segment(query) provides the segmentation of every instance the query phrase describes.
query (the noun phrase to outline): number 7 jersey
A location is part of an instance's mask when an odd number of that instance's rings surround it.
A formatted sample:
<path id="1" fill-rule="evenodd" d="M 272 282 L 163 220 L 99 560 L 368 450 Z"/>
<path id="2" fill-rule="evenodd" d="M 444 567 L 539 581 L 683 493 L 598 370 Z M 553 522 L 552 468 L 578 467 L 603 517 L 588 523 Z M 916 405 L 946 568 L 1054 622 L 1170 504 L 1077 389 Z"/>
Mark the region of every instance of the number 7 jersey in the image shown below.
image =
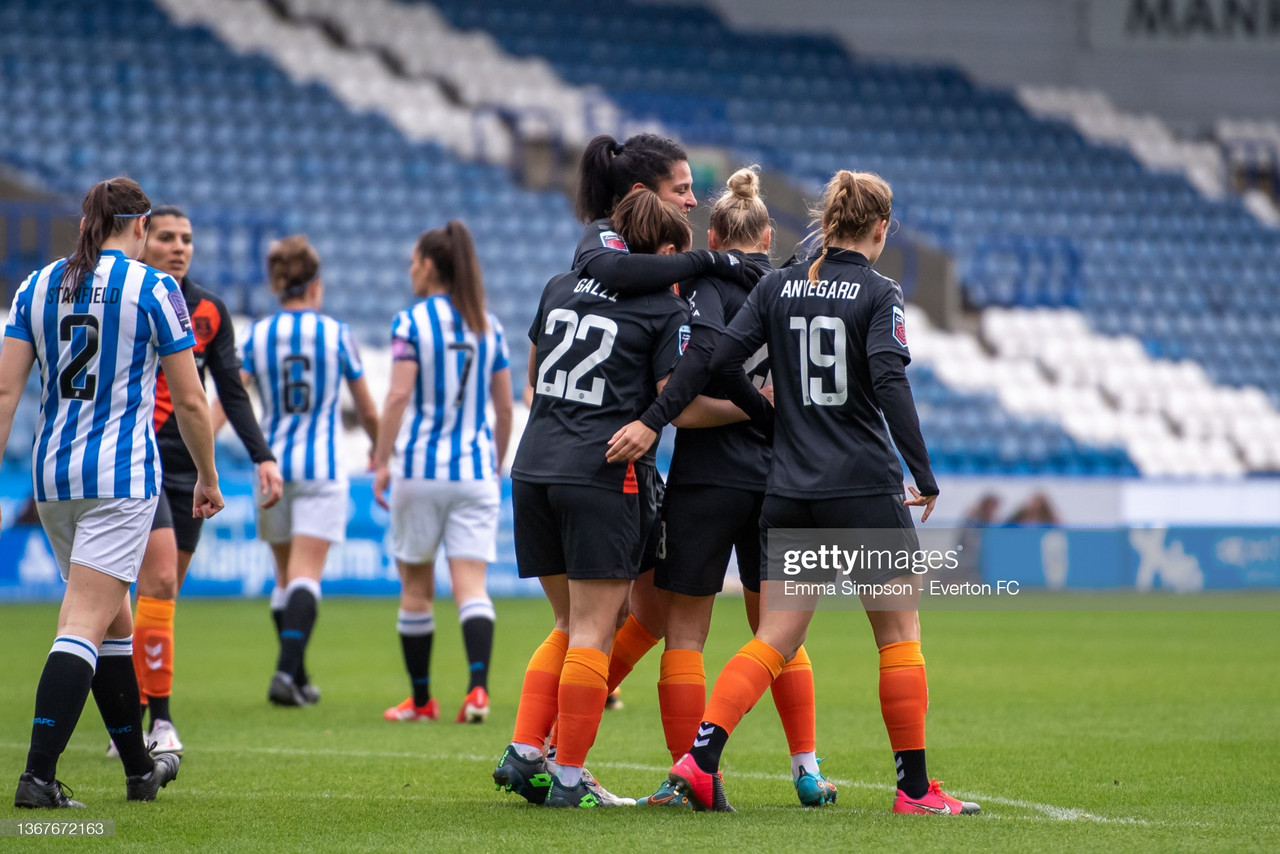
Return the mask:
<path id="1" fill-rule="evenodd" d="M 393 359 L 416 362 L 418 369 L 411 409 L 400 424 L 391 471 L 401 477 L 454 481 L 491 479 L 498 463 L 486 412 L 494 373 L 509 368 L 509 356 L 501 323 L 491 314 L 485 314 L 489 330 L 479 333 L 469 328 L 447 295 L 441 294 L 422 299 L 394 317 L 392 325 Z"/>
<path id="2" fill-rule="evenodd" d="M 41 374 L 41 408 L 33 445 L 33 478 L 37 501 L 103 498 L 149 498 L 159 493 L 161 466 L 152 425 L 157 357 L 195 346 L 184 299 L 174 279 L 114 250 L 104 250 L 92 275 L 75 288 L 64 287 L 65 258 L 33 274 L 17 290 L 4 335 L 31 343 Z"/>
<path id="3" fill-rule="evenodd" d="M 621 299 L 602 282 L 570 273 L 553 278 L 544 290 L 529 336 L 535 346 L 534 399 L 512 470 L 514 478 L 536 482 L 594 485 L 621 491 L 626 489 L 628 464 L 604 462 L 608 441 L 619 428 L 638 417 L 656 396 L 655 383 L 672 372 L 690 336 L 687 303 L 670 291 Z"/>
<path id="4" fill-rule="evenodd" d="M 355 380 L 363 375 L 362 364 L 350 328 L 343 322 L 309 310 L 285 310 L 252 324 L 243 348 L 242 369 L 253 376 L 260 395 L 263 409 L 262 428 L 286 482 L 309 480 L 346 480 L 338 449 L 342 428 L 338 410 L 342 379 Z"/>

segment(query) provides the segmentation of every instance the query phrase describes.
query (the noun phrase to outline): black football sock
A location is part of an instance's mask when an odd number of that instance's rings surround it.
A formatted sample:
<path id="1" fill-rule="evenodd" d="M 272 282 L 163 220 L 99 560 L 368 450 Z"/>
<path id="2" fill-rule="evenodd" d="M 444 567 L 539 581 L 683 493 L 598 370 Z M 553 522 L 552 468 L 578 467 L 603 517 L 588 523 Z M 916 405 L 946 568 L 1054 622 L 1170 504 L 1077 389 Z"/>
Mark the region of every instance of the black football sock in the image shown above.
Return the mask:
<path id="1" fill-rule="evenodd" d="M 147 750 L 142 729 L 142 719 L 139 713 L 138 686 L 132 660 L 132 645 L 130 639 L 120 640 L 105 640 L 102 644 L 96 670 L 91 683 L 92 692 L 105 726 L 116 747 L 128 776 L 137 776 L 149 773 L 155 765 Z"/>
<path id="2" fill-rule="evenodd" d="M 271 614 L 279 643 L 281 637 L 284 609 L 284 600 L 283 591 L 280 591 L 282 595 L 278 598 L 275 591 L 272 592 L 272 607 Z M 300 686 L 308 684 L 308 678 L 304 664 L 300 666 L 295 678 L 295 684 Z M 276 602 L 280 602 L 277 608 Z"/>
<path id="3" fill-rule="evenodd" d="M 402 610 L 398 611 L 397 630 L 400 636 L 405 665 L 411 681 L 414 705 L 420 707 L 425 706 L 430 700 L 430 662 L 434 632 L 434 621 L 432 612 L 410 612 Z"/>
<path id="4" fill-rule="evenodd" d="M 320 587 L 318 582 L 308 578 L 292 581 L 287 588 L 287 602 L 281 619 L 280 652 L 276 670 L 292 677 L 296 683 L 304 662 L 306 648 L 317 618 Z"/>
<path id="5" fill-rule="evenodd" d="M 149 696 L 148 701 L 152 726 L 159 720 L 163 720 L 172 723 L 170 711 L 170 696 L 163 697 Z"/>
<path id="6" fill-rule="evenodd" d="M 715 774 L 719 768 L 721 756 L 729 736 L 728 731 L 719 726 L 704 721 L 700 723 L 694 743 L 690 753 L 698 767 L 706 773 Z"/>
<path id="7" fill-rule="evenodd" d="M 487 688 L 487 679 L 490 659 L 492 651 L 496 613 L 492 603 L 487 597 L 482 599 L 475 599 L 459 604 L 459 615 L 469 667 L 469 690 L 478 687 Z"/>
<path id="8" fill-rule="evenodd" d="M 897 774 L 897 787 L 906 793 L 909 798 L 918 799 L 927 794 L 929 787 L 925 758 L 925 750 L 912 750 L 896 751 L 894 755 Z"/>
<path id="9" fill-rule="evenodd" d="M 37 689 L 30 747 L 25 770 L 47 783 L 55 780 L 57 762 L 73 733 L 90 691 L 97 660 L 97 647 L 86 639 L 65 634 L 56 638 L 43 670 Z"/>

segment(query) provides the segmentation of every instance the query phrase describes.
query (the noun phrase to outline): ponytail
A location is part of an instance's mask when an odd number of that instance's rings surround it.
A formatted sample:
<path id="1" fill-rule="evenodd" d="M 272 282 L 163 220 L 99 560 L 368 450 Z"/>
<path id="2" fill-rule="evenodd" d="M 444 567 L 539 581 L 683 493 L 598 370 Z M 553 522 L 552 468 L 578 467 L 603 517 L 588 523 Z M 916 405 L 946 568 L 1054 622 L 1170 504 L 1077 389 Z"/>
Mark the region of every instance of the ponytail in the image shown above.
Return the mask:
<path id="1" fill-rule="evenodd" d="M 816 281 L 822 261 L 825 260 L 829 246 L 834 242 L 855 243 L 867 237 L 878 222 L 890 220 L 893 195 L 890 185 L 876 173 L 840 170 L 830 179 L 825 188 L 821 205 L 809 211 L 822 232 L 822 252 L 809 268 L 809 281 Z"/>
<path id="2" fill-rule="evenodd" d="M 489 330 L 485 306 L 485 294 L 480 266 L 469 229 L 461 220 L 450 220 L 444 227 L 424 232 L 416 243 L 415 252 L 419 257 L 431 260 L 437 274 L 446 288 L 452 303 L 470 329 L 479 334 Z"/>
<path id="3" fill-rule="evenodd" d="M 61 285 L 65 294 L 76 290 L 96 268 L 101 255 L 103 245 L 110 237 L 122 233 L 131 226 L 134 219 L 148 215 L 150 211 L 150 201 L 136 181 L 126 177 L 116 177 L 94 185 L 86 195 L 82 203 L 83 222 L 74 251 L 68 259 L 62 276 Z"/>
<path id="4" fill-rule="evenodd" d="M 621 144 L 608 134 L 598 135 L 589 142 L 582 155 L 574 213 L 583 224 L 611 216 L 615 206 L 638 182 L 656 193 L 661 181 L 671 175 L 675 164 L 689 159 L 684 149 L 671 139 L 645 133 L 636 135 Z"/>

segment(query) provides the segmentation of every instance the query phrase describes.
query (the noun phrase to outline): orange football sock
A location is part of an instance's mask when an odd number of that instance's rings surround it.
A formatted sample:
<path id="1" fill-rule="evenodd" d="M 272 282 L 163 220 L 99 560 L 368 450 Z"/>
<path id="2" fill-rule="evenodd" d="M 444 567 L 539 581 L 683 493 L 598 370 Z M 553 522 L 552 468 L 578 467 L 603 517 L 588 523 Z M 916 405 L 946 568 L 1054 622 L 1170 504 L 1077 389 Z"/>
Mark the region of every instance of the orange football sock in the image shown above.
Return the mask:
<path id="1" fill-rule="evenodd" d="M 925 750 L 925 720 L 928 704 L 928 693 L 924 659 L 919 641 L 905 641 L 886 645 L 880 648 L 880 667 L 879 692 L 882 714 L 893 751 Z"/>
<path id="2" fill-rule="evenodd" d="M 666 743 L 674 761 L 678 760 L 694 741 L 706 705 L 706 680 L 702 653 L 694 650 L 668 649 L 661 656 L 660 675 L 657 687 L 661 715 Z"/>
<path id="3" fill-rule="evenodd" d="M 616 631 L 610 656 L 607 684 L 609 693 L 618 687 L 642 657 L 658 643 L 659 639 L 655 637 L 636 620 L 634 616 L 629 616 L 623 626 Z"/>
<path id="4" fill-rule="evenodd" d="M 560 721 L 566 725 L 559 728 L 559 742 L 557 748 L 557 762 L 564 766 L 582 767 L 596 737 L 608 693 L 607 680 L 609 669 L 609 658 L 604 652 L 591 648 L 578 647 L 569 649 L 566 654 L 560 680 L 558 701 L 560 712 Z"/>
<path id="5" fill-rule="evenodd" d="M 557 629 L 552 631 L 534 652 L 527 667 L 520 698 L 512 741 L 532 745 L 542 745 L 557 716 L 559 683 L 568 645 L 568 634 Z"/>
<path id="6" fill-rule="evenodd" d="M 801 646 L 794 657 L 784 665 L 781 672 L 773 682 L 771 688 L 773 699 L 781 721 L 791 754 L 810 753 L 816 750 L 816 708 L 814 682 L 811 662 L 804 647 Z"/>
<path id="7" fill-rule="evenodd" d="M 143 696 L 168 697 L 172 691 L 174 651 L 174 617 L 176 602 L 169 600 L 138 596 L 137 601 L 133 640 L 133 660 L 140 692 Z"/>
<path id="8" fill-rule="evenodd" d="M 768 644 L 753 638 L 736 653 L 725 666 L 715 683 L 704 714 L 704 721 L 718 726 L 730 734 L 783 669 L 784 661 L 782 654 Z"/>

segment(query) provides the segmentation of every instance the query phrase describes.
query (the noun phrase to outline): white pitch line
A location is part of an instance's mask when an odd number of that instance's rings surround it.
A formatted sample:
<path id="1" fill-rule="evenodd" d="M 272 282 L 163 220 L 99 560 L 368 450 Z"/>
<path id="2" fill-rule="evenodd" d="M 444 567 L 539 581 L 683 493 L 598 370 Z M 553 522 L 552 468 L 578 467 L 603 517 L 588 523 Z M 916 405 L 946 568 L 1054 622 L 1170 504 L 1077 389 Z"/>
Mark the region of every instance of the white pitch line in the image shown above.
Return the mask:
<path id="1" fill-rule="evenodd" d="M 496 757 L 487 755 L 384 751 L 355 749 L 305 748 L 255 748 L 254 752 L 277 755 L 332 756 L 346 756 L 356 758 L 383 758 L 446 761 L 492 762 Z M 1116 824 L 1143 825 L 1150 824 L 1146 820 L 1126 817 L 1112 818 L 1095 815 L 1079 809 L 969 792 L 960 792 L 964 797 L 982 803 L 989 803 L 1036 811 L 1055 821 L 1081 821 Z M 604 760 L 592 762 L 592 766 L 638 771 L 657 774 L 669 771 L 669 767 L 627 762 Z M 729 776 L 760 780 L 791 781 L 790 776 L 776 773 L 753 771 L 735 771 Z M 891 792 L 889 787 L 879 783 L 833 778 L 827 778 L 839 786 Z M 201 752 L 243 752 L 242 748 L 214 746 L 201 747 Z M 4 743 L 0 748 L 20 750 L 29 748 L 28 744 Z M 365 797 L 362 795 L 340 794 L 336 797 Z M 316 794 L 312 797 L 334 797 L 336 796 Z M 94 748 L 80 747 L 87 752 Z"/>

